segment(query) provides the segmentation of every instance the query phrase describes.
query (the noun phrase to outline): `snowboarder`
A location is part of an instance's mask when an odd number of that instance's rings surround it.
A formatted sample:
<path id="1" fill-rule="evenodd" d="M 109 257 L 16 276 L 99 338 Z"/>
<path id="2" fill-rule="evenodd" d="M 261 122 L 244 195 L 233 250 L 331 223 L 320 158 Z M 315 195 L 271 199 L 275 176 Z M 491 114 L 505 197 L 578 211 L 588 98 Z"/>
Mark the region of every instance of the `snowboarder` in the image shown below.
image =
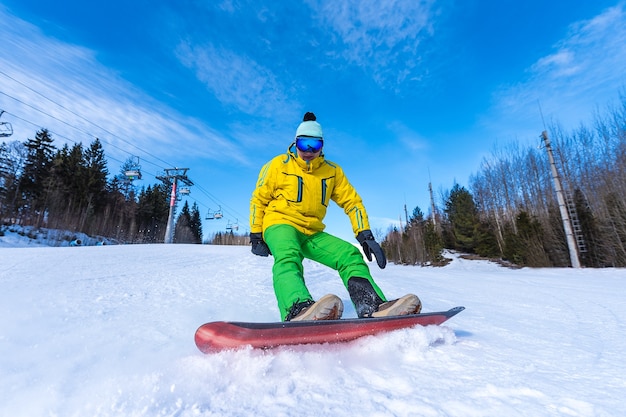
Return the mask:
<path id="1" fill-rule="evenodd" d="M 252 194 L 250 216 L 252 253 L 261 256 L 274 256 L 273 283 L 282 321 L 340 319 L 344 306 L 338 296 L 331 294 L 326 295 L 315 302 L 304 281 L 302 259 L 307 258 L 337 270 L 355 307 L 358 317 L 377 317 L 420 313 L 421 303 L 416 295 L 408 294 L 399 299 L 387 302 L 386 298 L 371 276 L 369 269 L 357 247 L 324 231 L 325 226 L 323 222 L 330 199 L 339 205 L 349 217 L 357 240 L 361 245 L 367 258 L 371 261 L 373 254 L 379 267 L 384 269 L 387 261 L 384 253 L 371 232 L 367 215 L 360 196 L 349 182 L 340 166 L 326 159 L 322 151 L 324 140 L 322 129 L 313 113 L 307 112 L 296 131 L 295 139 L 288 148 L 287 153 L 275 157 L 262 167 L 255 189 Z"/>

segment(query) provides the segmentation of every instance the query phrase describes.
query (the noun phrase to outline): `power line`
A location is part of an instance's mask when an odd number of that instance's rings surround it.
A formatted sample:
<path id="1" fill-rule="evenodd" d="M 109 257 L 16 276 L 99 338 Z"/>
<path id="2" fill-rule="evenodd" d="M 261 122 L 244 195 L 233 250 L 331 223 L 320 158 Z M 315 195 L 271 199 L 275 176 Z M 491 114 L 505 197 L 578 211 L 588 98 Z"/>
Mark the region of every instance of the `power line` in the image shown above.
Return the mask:
<path id="1" fill-rule="evenodd" d="M 19 120 L 32 125 L 37 128 L 43 129 L 43 127 L 29 120 L 23 118 L 15 114 L 10 112 L 4 111 L 6 114 L 10 115 Z M 52 130 L 46 129 L 52 134 L 74 144 L 79 144 L 75 140 Z M 123 163 L 124 162 L 119 160 L 114 157 L 108 156 L 107 158 L 113 160 L 117 162 Z M 69 126 L 78 129 L 77 128 L 66 123 Z M 83 131 L 91 137 L 92 135 Z M 1 94 L 7 95 L 1 91 L 0 95 Z M 26 105 L 28 104 L 22 103 Z"/>
<path id="2" fill-rule="evenodd" d="M 95 135 L 50 114 L 4 92 L 0 91 L 1 94 L 14 100 L 25 106 L 30 108 L 55 120 L 86 135 L 100 140 L 106 144 L 125 153 L 130 153 L 126 150 L 105 139 L 102 139 Z M 44 127 L 10 112 L 5 112 L 5 113 L 34 126 L 40 128 Z M 50 130 L 50 132 L 73 143 L 77 143 L 76 141 L 55 131 Z M 145 161 L 159 168 L 163 168 L 161 166 L 147 160 Z M 148 152 L 146 152 L 136 146 L 131 144 L 134 147 L 151 156 Z M 111 157 L 109 158 L 122 163 L 123 162 Z M 125 143 L 129 144 L 128 142 L 116 136 Z M 107 130 L 100 128 L 106 132 Z"/>
<path id="3" fill-rule="evenodd" d="M 137 146 L 121 137 L 106 129 L 77 113 L 71 110 L 54 100 L 35 90 L 29 86 L 0 70 L 0 74 L 1 74 L 45 99 L 66 111 L 112 136 L 150 156 L 156 160 L 164 163 L 164 166 L 172 166 L 169 163 Z M 31 106 L 3 92 L 0 92 L 3 94 L 48 116 L 53 118 L 58 121 L 89 135 L 90 134 L 68 123 Z M 107 144 L 115 147 L 120 150 L 123 150 L 110 143 Z"/>
<path id="4" fill-rule="evenodd" d="M 71 110 L 54 100 L 37 91 L 29 86 L 0 70 L 1 74 L 41 97 L 82 120 L 116 138 L 127 145 L 131 146 L 146 155 L 157 161 L 161 162 L 167 166 L 173 165 L 145 150 L 84 117 Z M 1 94 L 19 103 L 84 134 L 99 140 L 116 149 L 134 156 L 124 149 L 105 139 L 101 138 L 51 114 L 0 90 Z M 239 217 L 238 212 L 222 202 L 202 187 L 196 184 L 197 188 L 211 200 L 221 207 L 227 207 L 229 212 L 235 213 L 235 217 L 238 221 Z M 15 118 L 39 128 L 43 127 L 31 121 L 10 112 L 5 112 Z M 58 132 L 50 131 L 51 133 L 72 143 L 77 144 L 76 141 Z M 144 158 L 144 161 L 162 170 L 166 169 L 150 160 Z M 113 160 L 121 164 L 125 162 L 111 156 L 107 156 L 107 159 Z M 148 172 L 147 173 L 157 179 L 161 175 Z M 195 199 L 193 200 L 210 209 L 210 207 L 201 203 Z"/>
<path id="5" fill-rule="evenodd" d="M 200 185 L 196 184 L 195 187 L 204 194 L 211 200 L 217 204 L 222 207 L 222 211 L 226 211 L 228 213 L 238 221 L 240 219 L 244 219 L 244 224 L 249 226 L 245 220 L 248 216 L 243 216 L 235 210 L 229 206 L 221 202 L 209 192 Z M 211 207 L 204 206 L 208 209 Z M 226 209 L 228 210 L 224 210 L 224 206 Z"/>

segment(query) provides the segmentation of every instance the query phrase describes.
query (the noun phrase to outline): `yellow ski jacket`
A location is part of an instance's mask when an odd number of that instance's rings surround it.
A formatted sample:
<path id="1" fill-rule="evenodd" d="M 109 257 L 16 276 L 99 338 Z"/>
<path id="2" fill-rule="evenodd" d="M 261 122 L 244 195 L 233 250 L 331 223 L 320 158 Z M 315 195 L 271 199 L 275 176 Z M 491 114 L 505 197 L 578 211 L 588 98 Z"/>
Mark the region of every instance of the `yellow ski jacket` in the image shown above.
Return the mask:
<path id="1" fill-rule="evenodd" d="M 334 201 L 349 217 L 355 235 L 364 230 L 370 229 L 367 215 L 360 196 L 349 182 L 340 166 L 325 159 L 323 154 L 309 162 L 302 160 L 293 150 L 293 143 L 285 154 L 277 156 L 264 165 L 260 172 L 256 187 L 252 194 L 250 216 L 251 233 L 263 232 L 269 227 L 276 224 L 287 224 L 308 235 L 322 231 L 325 227 L 323 222 L 330 200 Z"/>

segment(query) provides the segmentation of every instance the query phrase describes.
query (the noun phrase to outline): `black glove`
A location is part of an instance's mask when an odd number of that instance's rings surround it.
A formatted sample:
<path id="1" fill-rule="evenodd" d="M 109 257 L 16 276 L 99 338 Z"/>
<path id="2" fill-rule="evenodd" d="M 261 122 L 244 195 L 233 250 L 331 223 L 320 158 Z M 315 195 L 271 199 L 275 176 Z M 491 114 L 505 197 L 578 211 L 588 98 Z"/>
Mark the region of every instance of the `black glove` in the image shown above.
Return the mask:
<path id="1" fill-rule="evenodd" d="M 363 248 L 363 250 L 368 260 L 371 261 L 372 259 L 372 252 L 376 259 L 378 265 L 381 269 L 385 268 L 387 261 L 383 251 L 380 246 L 375 240 L 371 231 L 369 230 L 364 230 L 359 232 L 356 238 Z"/>
<path id="2" fill-rule="evenodd" d="M 252 247 L 251 248 L 252 253 L 256 255 L 266 257 L 271 254 L 270 249 L 264 241 L 261 233 L 250 233 L 250 239 Z"/>

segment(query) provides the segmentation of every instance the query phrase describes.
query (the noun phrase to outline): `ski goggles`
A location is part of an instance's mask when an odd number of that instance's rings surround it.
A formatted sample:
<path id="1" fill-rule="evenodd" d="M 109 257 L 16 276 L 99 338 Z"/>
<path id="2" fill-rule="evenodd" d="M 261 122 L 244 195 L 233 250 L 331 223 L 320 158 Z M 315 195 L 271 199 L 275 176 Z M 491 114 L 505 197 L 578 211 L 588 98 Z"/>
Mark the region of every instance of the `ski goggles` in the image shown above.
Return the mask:
<path id="1" fill-rule="evenodd" d="M 319 137 L 298 136 L 296 139 L 296 145 L 297 149 L 303 152 L 310 152 L 315 153 L 320 151 L 323 146 L 323 139 Z"/>

